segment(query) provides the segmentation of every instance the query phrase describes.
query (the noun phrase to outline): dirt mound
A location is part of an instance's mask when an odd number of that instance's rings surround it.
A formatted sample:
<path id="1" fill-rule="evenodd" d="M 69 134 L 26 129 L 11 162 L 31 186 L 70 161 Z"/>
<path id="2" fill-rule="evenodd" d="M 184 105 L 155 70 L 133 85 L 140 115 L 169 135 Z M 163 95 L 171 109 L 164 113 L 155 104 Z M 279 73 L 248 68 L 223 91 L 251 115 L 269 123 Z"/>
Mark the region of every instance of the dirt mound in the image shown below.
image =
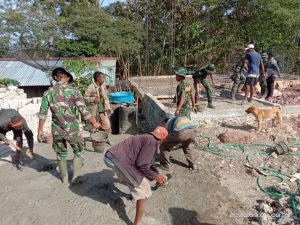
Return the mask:
<path id="1" fill-rule="evenodd" d="M 294 85 L 294 86 L 287 88 L 283 91 L 281 96 L 276 96 L 278 97 L 273 96 L 273 98 L 272 102 L 274 103 L 278 103 L 284 105 L 299 105 L 300 103 L 300 85 Z"/>
<path id="2" fill-rule="evenodd" d="M 248 133 L 250 132 L 240 130 L 232 129 L 231 130 L 227 130 L 219 135 L 218 134 L 218 138 L 221 142 L 226 143 L 232 143 L 239 144 L 252 143 L 256 141 L 256 137 L 252 134 Z"/>

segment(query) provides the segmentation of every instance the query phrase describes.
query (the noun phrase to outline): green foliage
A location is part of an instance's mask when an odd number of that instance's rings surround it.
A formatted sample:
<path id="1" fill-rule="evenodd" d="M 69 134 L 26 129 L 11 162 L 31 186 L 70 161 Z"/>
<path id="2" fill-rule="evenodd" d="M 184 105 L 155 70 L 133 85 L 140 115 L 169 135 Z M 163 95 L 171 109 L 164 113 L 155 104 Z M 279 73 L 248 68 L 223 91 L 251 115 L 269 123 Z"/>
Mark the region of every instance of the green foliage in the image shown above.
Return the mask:
<path id="1" fill-rule="evenodd" d="M 18 86 L 21 84 L 19 82 L 13 79 L 7 78 L 2 78 L 4 79 L 0 79 L 0 84 L 3 85 L 8 86 L 13 85 L 14 86 Z"/>
<path id="2" fill-rule="evenodd" d="M 70 72 L 75 75 L 74 83 L 80 90 L 83 95 L 85 91 L 89 84 L 90 85 L 92 81 L 93 74 L 96 70 L 96 66 L 95 63 L 88 62 L 81 60 L 82 61 L 74 60 L 67 60 L 66 62 L 65 60 L 63 66 Z"/>
<path id="3" fill-rule="evenodd" d="M 90 57 L 97 56 L 98 52 L 97 48 L 95 47 L 93 43 L 86 41 L 67 40 L 58 40 L 56 43 L 57 48 L 62 52 L 66 52 L 69 54 L 76 55 L 84 57 Z"/>
<path id="4" fill-rule="evenodd" d="M 144 0 L 128 0 L 124 2 L 117 2 L 105 8 L 101 8 L 96 0 L 67 1 L 63 0 L 45 0 L 41 1 L 19 0 L 5 0 L 0 6 L 0 56 L 9 56 L 9 49 L 24 46 L 45 46 L 51 36 L 54 40 L 55 47 L 62 51 L 81 56 L 117 56 L 122 71 L 131 69 L 131 73 L 138 74 L 164 74 L 172 67 L 188 66 L 192 65 L 201 66 L 209 62 L 213 62 L 218 65 L 218 72 L 226 72 L 232 68 L 244 53 L 245 44 L 253 43 L 258 51 L 271 51 L 275 53 L 275 57 L 285 65 L 284 70 L 288 72 L 300 73 L 299 57 L 300 19 L 300 0 L 294 0 L 199 0 L 179 1 L 161 0 L 152 1 Z"/>

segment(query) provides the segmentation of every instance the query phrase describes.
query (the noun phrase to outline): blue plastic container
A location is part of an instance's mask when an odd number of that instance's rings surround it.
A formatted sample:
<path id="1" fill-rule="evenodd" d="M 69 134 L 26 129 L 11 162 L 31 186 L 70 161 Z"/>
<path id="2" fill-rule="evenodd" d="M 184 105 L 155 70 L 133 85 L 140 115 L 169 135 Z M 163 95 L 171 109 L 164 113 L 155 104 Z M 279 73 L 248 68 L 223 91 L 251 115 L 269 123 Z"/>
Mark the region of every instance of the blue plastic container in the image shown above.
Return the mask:
<path id="1" fill-rule="evenodd" d="M 134 93 L 132 92 L 114 92 L 109 94 L 109 98 L 111 102 L 120 103 L 134 103 Z"/>

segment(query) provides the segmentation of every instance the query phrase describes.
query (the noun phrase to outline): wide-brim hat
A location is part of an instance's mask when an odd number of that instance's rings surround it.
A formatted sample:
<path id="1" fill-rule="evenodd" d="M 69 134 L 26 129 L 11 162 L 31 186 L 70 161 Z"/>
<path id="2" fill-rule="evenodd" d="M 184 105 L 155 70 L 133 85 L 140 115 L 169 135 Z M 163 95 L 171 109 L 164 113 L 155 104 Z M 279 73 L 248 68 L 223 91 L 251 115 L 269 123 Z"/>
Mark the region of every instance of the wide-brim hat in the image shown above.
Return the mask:
<path id="1" fill-rule="evenodd" d="M 185 77 L 187 74 L 187 70 L 183 68 L 179 68 L 181 69 L 175 70 L 175 74 L 181 76 Z"/>
<path id="2" fill-rule="evenodd" d="M 52 72 L 52 78 L 56 81 L 57 81 L 55 77 L 58 72 L 61 72 L 66 75 L 70 78 L 69 81 L 69 83 L 73 82 L 73 76 L 63 68 L 62 67 L 59 67 L 55 68 Z"/>
<path id="3" fill-rule="evenodd" d="M 263 53 L 262 56 L 264 58 L 268 57 L 268 54 L 267 53 Z"/>
<path id="4" fill-rule="evenodd" d="M 211 73 L 215 72 L 216 67 L 215 66 L 214 64 L 207 64 L 205 67 L 205 71 Z"/>

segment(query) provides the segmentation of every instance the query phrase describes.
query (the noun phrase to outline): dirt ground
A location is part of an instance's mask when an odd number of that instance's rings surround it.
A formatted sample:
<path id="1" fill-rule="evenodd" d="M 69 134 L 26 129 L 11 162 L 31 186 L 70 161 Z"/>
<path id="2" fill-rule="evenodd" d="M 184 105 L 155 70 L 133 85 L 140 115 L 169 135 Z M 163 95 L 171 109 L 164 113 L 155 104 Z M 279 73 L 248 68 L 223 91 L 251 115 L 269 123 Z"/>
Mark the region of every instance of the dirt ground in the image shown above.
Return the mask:
<path id="1" fill-rule="evenodd" d="M 103 162 L 103 154 L 93 152 L 91 144 L 88 140 L 84 170 L 84 183 L 73 186 L 66 186 L 61 183 L 56 166 L 55 155 L 49 144 L 35 144 L 36 159 L 31 161 L 24 156 L 22 158 L 23 164 L 22 171 L 17 170 L 9 161 L 13 152 L 3 145 L 0 146 L 0 172 L 1 180 L 0 205 L 1 225 L 13 225 L 17 224 L 24 225 L 77 225 L 81 224 L 90 225 L 131 225 L 134 218 L 135 204 L 130 201 L 127 188 L 118 183 L 113 173 Z M 187 170 L 183 153 L 181 149 L 173 150 L 172 169 L 169 173 L 172 177 L 168 186 L 153 191 L 153 195 L 149 199 L 143 225 L 214 225 L 255 224 L 276 224 L 274 223 L 264 223 L 255 217 L 253 222 L 248 218 L 256 213 L 255 204 L 260 200 L 268 197 L 258 187 L 256 181 L 258 174 L 253 170 L 247 168 L 242 164 L 245 162 L 246 154 L 239 157 L 226 157 L 199 150 L 195 147 L 194 152 L 199 170 L 191 172 Z M 256 136 L 256 142 L 273 144 L 280 140 L 286 141 L 289 136 L 300 138 L 300 117 L 284 118 L 284 128 L 280 131 L 276 128 L 271 127 L 258 134 L 254 133 L 254 121 L 247 124 L 239 119 L 208 126 L 202 125 L 201 134 L 211 138 L 211 144 L 216 145 L 221 144 L 217 136 L 227 130 L 244 131 Z M 281 161 L 282 157 L 272 161 L 274 166 L 284 166 L 288 173 L 294 173 L 298 168 L 298 157 L 292 157 Z M 116 143 L 129 136 L 127 135 L 114 135 L 111 140 Z M 248 147 L 246 151 L 266 151 L 265 148 Z M 197 143 L 203 147 L 207 144 L 207 140 L 197 138 Z M 272 159 L 266 158 L 261 162 L 265 162 Z M 71 151 L 68 158 L 72 158 Z"/>

